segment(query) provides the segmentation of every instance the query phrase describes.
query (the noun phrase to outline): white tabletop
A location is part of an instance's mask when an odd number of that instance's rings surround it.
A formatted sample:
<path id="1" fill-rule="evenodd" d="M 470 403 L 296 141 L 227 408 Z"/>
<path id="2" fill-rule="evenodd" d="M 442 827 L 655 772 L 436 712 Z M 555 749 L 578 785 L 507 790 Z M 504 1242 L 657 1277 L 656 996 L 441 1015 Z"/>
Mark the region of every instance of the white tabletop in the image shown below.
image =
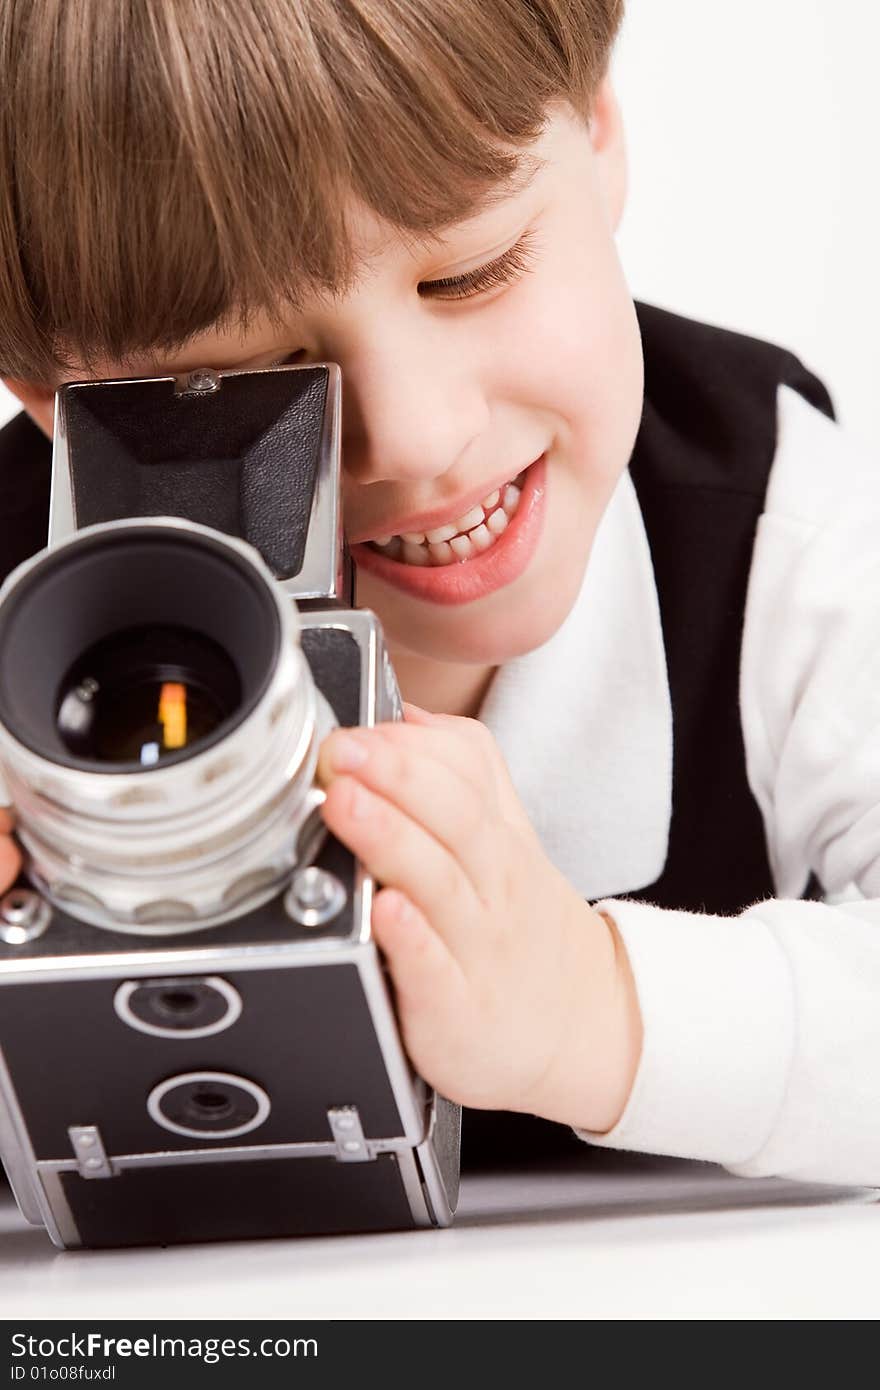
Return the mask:
<path id="1" fill-rule="evenodd" d="M 0 1309 L 4 1318 L 346 1318 L 780 1318 L 877 1318 L 880 1312 L 876 1273 L 880 1235 L 876 1192 L 734 1178 L 713 1165 L 591 1152 L 584 1161 L 545 1171 L 472 1175 L 464 1181 L 456 1224 L 448 1230 L 114 1251 L 59 1252 L 42 1230 L 26 1225 L 3 1188 L 0 1197 Z"/>

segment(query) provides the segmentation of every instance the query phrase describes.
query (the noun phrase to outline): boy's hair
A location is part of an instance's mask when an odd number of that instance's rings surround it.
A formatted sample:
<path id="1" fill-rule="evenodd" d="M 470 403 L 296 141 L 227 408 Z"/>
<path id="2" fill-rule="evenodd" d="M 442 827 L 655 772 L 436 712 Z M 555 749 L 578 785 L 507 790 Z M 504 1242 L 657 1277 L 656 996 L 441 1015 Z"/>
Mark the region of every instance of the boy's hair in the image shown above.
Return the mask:
<path id="1" fill-rule="evenodd" d="M 622 0 L 177 0 L 0 0 L 0 373 L 51 387 L 77 356 L 85 365 L 173 349 L 212 325 L 245 326 L 253 313 L 298 304 L 306 292 L 339 292 L 353 280 L 356 257 L 344 219 L 344 204 L 353 196 L 404 234 L 425 238 L 475 213 L 523 170 L 522 158 L 503 149 L 536 139 L 549 102 L 566 99 L 585 118 L 604 73 L 623 10 Z"/>

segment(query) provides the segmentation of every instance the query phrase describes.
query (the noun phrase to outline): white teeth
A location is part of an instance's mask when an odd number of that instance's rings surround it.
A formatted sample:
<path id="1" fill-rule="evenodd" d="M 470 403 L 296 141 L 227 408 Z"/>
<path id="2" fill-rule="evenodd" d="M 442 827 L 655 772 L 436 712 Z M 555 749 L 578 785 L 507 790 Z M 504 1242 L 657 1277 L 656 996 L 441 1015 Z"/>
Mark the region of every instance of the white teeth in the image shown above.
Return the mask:
<path id="1" fill-rule="evenodd" d="M 427 547 L 404 540 L 402 549 L 404 561 L 409 564 L 425 566 L 430 565 L 430 559 Z"/>
<path id="2" fill-rule="evenodd" d="M 440 543 L 450 540 L 461 528 L 456 525 L 450 524 L 445 525 L 425 533 L 425 540 L 429 543 Z"/>
<path id="3" fill-rule="evenodd" d="M 450 540 L 449 545 L 457 558 L 462 560 L 471 558 L 474 553 L 476 553 L 469 536 L 457 535 Z"/>
<path id="4" fill-rule="evenodd" d="M 479 551 L 487 549 L 490 545 L 494 543 L 494 537 L 485 524 L 481 524 L 469 532 L 469 538 L 474 547 Z"/>
<path id="5" fill-rule="evenodd" d="M 503 495 L 502 504 L 509 517 L 513 513 L 518 503 L 520 496 L 520 490 L 514 483 L 510 483 L 505 486 Z"/>
<path id="6" fill-rule="evenodd" d="M 456 520 L 454 524 L 454 531 L 460 533 L 467 532 L 484 521 L 484 512 L 482 506 L 477 505 Z"/>
<path id="7" fill-rule="evenodd" d="M 454 561 L 456 557 L 455 553 L 451 548 L 449 542 L 445 541 L 439 543 L 433 543 L 428 546 L 428 549 L 432 563 L 438 565 L 445 565 Z"/>
<path id="8" fill-rule="evenodd" d="M 394 560 L 416 566 L 445 566 L 457 561 L 469 560 L 491 547 L 504 532 L 519 503 L 525 470 L 514 481 L 488 494 L 482 502 L 454 521 L 424 533 L 415 532 L 376 537 L 373 544 Z"/>

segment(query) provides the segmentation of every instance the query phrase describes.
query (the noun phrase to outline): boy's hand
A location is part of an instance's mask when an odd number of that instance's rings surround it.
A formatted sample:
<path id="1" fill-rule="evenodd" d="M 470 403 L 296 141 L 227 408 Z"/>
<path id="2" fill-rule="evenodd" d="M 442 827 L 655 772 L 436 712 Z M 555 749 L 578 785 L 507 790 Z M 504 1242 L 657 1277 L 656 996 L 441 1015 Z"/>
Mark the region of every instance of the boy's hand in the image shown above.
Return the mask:
<path id="1" fill-rule="evenodd" d="M 13 822 L 10 812 L 4 808 L 0 808 L 0 893 L 5 892 L 14 882 L 21 868 L 21 854 L 17 844 L 12 837 Z"/>
<path id="2" fill-rule="evenodd" d="M 631 1089 L 642 1039 L 638 1005 L 626 955 L 612 922 L 589 908 L 547 858 L 518 798 L 492 734 L 476 720 L 432 714 L 406 704 L 406 722 L 335 731 L 323 741 L 318 775 L 328 791 L 322 814 L 330 830 L 355 853 L 384 886 L 373 900 L 372 933 L 389 961 L 406 1048 L 419 1073 L 447 1098 L 473 1107 L 527 1111 L 579 1127 L 602 1131 L 616 1123 Z"/>

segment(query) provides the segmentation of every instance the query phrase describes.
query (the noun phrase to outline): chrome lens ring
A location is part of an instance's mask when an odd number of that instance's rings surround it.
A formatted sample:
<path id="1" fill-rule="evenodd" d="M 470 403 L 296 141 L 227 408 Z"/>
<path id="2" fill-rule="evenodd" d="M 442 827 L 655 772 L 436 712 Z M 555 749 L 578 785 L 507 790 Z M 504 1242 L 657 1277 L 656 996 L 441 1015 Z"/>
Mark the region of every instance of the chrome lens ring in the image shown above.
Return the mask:
<path id="1" fill-rule="evenodd" d="M 214 925 L 262 903 L 284 886 L 296 866 L 298 833 L 323 798 L 313 784 L 318 744 L 336 721 L 313 681 L 299 641 L 299 620 L 294 602 L 284 594 L 255 550 L 241 541 L 173 519 L 104 523 L 77 533 L 58 550 L 96 536 L 120 540 L 130 531 L 173 531 L 184 546 L 207 539 L 213 551 L 247 573 L 278 630 L 272 668 L 252 684 L 256 692 L 251 708 L 218 740 L 185 756 L 144 770 L 108 770 L 49 759 L 21 741 L 6 723 L 0 723 L 0 758 L 35 882 L 61 907 L 92 924 L 155 936 Z M 0 593 L 0 616 L 19 585 L 30 580 L 45 556 L 28 561 L 11 575 Z"/>

